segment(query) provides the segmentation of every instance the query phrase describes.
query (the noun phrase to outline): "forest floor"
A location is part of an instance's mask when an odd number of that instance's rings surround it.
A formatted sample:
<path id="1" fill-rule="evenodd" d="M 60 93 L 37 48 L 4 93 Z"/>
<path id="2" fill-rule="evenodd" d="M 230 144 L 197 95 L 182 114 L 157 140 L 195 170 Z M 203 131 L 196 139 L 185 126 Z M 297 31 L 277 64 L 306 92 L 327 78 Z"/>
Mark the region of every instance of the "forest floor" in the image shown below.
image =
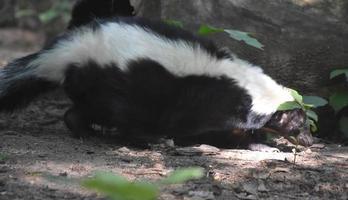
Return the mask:
<path id="1" fill-rule="evenodd" d="M 92 175 L 97 171 L 107 171 L 122 175 L 130 180 L 154 180 L 161 179 L 174 169 L 191 166 L 199 166 L 205 169 L 206 174 L 204 178 L 182 184 L 162 188 L 160 199 L 166 200 L 173 199 L 197 200 L 204 199 L 222 199 L 226 200 L 235 199 L 340 199 L 344 200 L 348 198 L 348 147 L 337 144 L 325 143 L 319 140 L 313 146 L 298 153 L 295 164 L 292 151 L 268 153 L 244 150 L 224 149 L 203 145 L 180 147 L 167 142 L 167 144 L 155 144 L 145 149 L 141 149 L 125 145 L 114 137 L 102 135 L 83 140 L 72 138 L 69 132 L 62 121 L 62 116 L 71 104 L 61 91 L 55 91 L 40 98 L 28 107 L 12 114 L 0 114 L 0 200 L 25 199 L 44 200 L 77 199 L 103 199 L 103 197 L 81 187 L 79 181 Z M 0 30 L 0 65 L 2 66 L 11 59 L 32 52 L 38 48 L 37 42 L 41 37 L 17 30 Z"/>

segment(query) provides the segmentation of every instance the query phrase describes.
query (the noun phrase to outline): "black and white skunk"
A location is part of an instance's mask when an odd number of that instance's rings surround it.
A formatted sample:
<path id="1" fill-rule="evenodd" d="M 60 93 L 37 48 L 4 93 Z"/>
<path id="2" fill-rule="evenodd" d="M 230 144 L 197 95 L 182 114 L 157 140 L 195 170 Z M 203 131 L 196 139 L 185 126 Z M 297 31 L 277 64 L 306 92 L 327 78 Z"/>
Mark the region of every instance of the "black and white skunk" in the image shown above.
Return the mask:
<path id="1" fill-rule="evenodd" d="M 116 127 L 121 134 L 128 136 L 145 136 L 156 137 L 165 135 L 173 137 L 199 136 L 203 134 L 228 133 L 235 129 L 245 130 L 255 130 L 266 126 L 287 136 L 296 135 L 301 145 L 308 146 L 312 145 L 312 138 L 307 126 L 304 113 L 300 110 L 277 112 L 278 105 L 293 99 L 288 90 L 263 73 L 261 69 L 218 48 L 211 42 L 174 27 L 157 22 L 151 22 L 141 18 L 125 17 L 115 17 L 113 18 L 95 19 L 85 25 L 70 23 L 70 30 L 55 40 L 53 44 L 34 54 L 15 60 L 0 70 L 0 111 L 12 111 L 27 104 L 41 93 L 48 91 L 56 87 L 62 87 L 75 105 L 65 113 L 66 126 L 77 136 L 84 136 L 93 133 L 92 124 L 108 127 Z"/>

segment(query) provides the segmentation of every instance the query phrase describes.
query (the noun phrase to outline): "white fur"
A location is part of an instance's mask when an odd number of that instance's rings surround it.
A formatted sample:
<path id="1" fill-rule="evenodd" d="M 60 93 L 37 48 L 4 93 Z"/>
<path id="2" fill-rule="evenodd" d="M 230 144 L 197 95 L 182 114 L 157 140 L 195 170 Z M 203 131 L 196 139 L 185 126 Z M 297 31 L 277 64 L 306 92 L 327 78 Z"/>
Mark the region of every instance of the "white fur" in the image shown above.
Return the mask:
<path id="1" fill-rule="evenodd" d="M 64 73 L 68 65 L 72 63 L 81 66 L 89 60 L 93 60 L 102 66 L 115 62 L 121 70 L 127 70 L 127 64 L 131 61 L 140 58 L 149 58 L 156 61 L 161 64 L 169 71 L 177 76 L 196 75 L 203 75 L 215 77 L 224 75 L 234 79 L 240 87 L 245 88 L 252 98 L 253 103 L 252 110 L 259 114 L 270 114 L 274 113 L 279 105 L 284 102 L 293 100 L 288 91 L 278 84 L 268 76 L 263 73 L 261 69 L 237 58 L 232 61 L 228 59 L 218 59 L 210 55 L 198 45 L 193 45 L 183 40 L 170 40 L 142 27 L 120 23 L 110 23 L 101 25 L 101 29 L 93 30 L 86 28 L 73 32 L 69 39 L 60 41 L 54 48 L 43 53 L 32 64 L 38 66 L 36 69 L 36 74 L 50 80 L 60 82 L 64 82 Z"/>

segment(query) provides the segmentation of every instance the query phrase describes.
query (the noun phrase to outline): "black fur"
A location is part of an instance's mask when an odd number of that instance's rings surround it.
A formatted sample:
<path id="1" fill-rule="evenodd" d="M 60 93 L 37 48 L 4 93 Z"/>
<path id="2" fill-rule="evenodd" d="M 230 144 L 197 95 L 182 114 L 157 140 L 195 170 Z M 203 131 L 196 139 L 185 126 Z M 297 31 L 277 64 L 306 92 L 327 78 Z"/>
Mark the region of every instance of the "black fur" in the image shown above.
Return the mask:
<path id="1" fill-rule="evenodd" d="M 262 127 L 269 118 L 265 116 L 258 116 L 250 114 L 251 98 L 231 80 L 223 77 L 214 78 L 198 76 L 176 77 L 168 72 L 164 67 L 152 60 L 144 59 L 129 64 L 129 70 L 125 72 L 119 71 L 115 64 L 102 67 L 91 61 L 83 67 L 71 67 L 66 73 L 65 90 L 74 103 L 75 108 L 85 119 L 87 124 L 97 124 L 109 127 L 117 127 L 123 134 L 130 135 L 153 136 L 167 135 L 177 137 L 183 137 L 191 135 L 198 135 L 209 132 L 228 131 L 234 128 L 252 129 Z"/>
<path id="2" fill-rule="evenodd" d="M 40 94 L 48 91 L 58 86 L 57 85 L 42 78 L 36 77 L 32 72 L 35 68 L 35 66 L 28 66 L 29 62 L 37 58 L 37 54 L 33 54 L 16 60 L 6 66 L 1 70 L 0 77 L 0 111 L 11 112 L 15 110 L 25 106 L 29 103 Z"/>
<path id="3" fill-rule="evenodd" d="M 134 9 L 128 0 L 79 0 L 74 6 L 71 17 L 72 18 L 69 24 L 68 29 L 76 28 L 89 23 L 94 20 L 99 19 L 108 18 L 116 16 L 134 16 Z"/>
<path id="4" fill-rule="evenodd" d="M 113 126 L 115 121 L 120 121 L 123 117 L 122 115 L 118 115 L 125 106 L 126 105 L 125 93 L 127 92 L 125 86 L 127 81 L 122 72 L 113 64 L 111 64 L 102 69 L 98 65 L 91 61 L 84 68 L 76 67 L 72 64 L 66 72 L 66 78 L 64 84 L 65 91 L 74 103 L 76 109 L 87 119 L 89 124 L 92 122 L 106 126 Z"/>

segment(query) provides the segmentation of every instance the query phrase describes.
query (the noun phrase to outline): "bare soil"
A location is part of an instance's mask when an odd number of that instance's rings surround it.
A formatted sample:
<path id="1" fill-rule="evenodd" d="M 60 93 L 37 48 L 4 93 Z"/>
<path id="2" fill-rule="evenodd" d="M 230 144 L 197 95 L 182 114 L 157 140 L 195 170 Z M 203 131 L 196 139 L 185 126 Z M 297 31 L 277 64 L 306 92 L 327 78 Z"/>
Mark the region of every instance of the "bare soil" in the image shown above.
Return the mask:
<path id="1" fill-rule="evenodd" d="M 348 199 L 348 147 L 337 144 L 322 143 L 319 139 L 317 144 L 297 154 L 295 165 L 293 152 L 272 153 L 254 152 L 246 150 L 220 149 L 207 145 L 184 147 L 175 146 L 169 141 L 162 144 L 155 144 L 146 149 L 141 149 L 126 145 L 116 137 L 102 135 L 83 140 L 72 138 L 69 132 L 62 121 L 62 117 L 70 103 L 62 91 L 55 91 L 40 98 L 25 109 L 12 114 L 0 114 L 0 200 L 15 199 L 54 200 L 63 199 L 104 199 L 104 197 L 82 188 L 79 184 L 80 180 L 90 176 L 97 171 L 107 171 L 116 173 L 124 176 L 131 180 L 154 180 L 162 178 L 172 170 L 177 168 L 191 166 L 202 166 L 206 171 L 206 176 L 202 179 L 178 185 L 162 188 L 160 199 L 166 200 L 173 199 L 197 200 L 206 199 L 219 199 L 223 200 L 238 199 L 343 199 Z M 0 65 L 4 65 L 8 60 L 32 52 L 42 44 L 43 38 L 39 36 L 17 30 L 0 30 Z"/>

